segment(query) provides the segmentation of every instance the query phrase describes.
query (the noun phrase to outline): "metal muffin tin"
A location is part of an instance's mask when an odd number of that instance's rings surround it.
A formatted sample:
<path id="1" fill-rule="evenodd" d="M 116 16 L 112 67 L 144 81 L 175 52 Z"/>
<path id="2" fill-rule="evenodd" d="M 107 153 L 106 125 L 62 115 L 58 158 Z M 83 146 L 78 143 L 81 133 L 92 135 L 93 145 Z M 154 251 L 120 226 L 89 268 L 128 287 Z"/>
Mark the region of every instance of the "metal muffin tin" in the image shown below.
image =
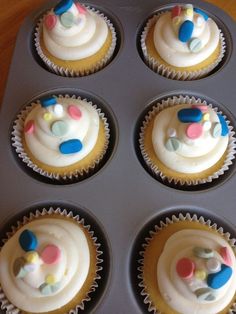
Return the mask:
<path id="1" fill-rule="evenodd" d="M 202 1 L 193 0 L 192 3 L 213 15 L 224 33 L 227 44 L 227 53 L 220 67 L 206 78 L 188 82 L 169 80 L 155 73 L 147 67 L 141 58 L 138 46 L 141 31 L 146 19 L 158 10 L 169 7 L 172 2 L 153 0 L 146 1 L 138 0 L 93 0 L 93 2 L 82 2 L 103 11 L 114 23 L 118 36 L 118 47 L 114 59 L 102 70 L 89 76 L 74 78 L 61 77 L 47 71 L 35 55 L 33 47 L 33 29 L 42 13 L 53 6 L 58 1 L 50 1 L 38 11 L 28 17 L 22 26 L 18 37 L 0 115 L 0 147 L 1 199 L 0 204 L 1 238 L 18 217 L 22 217 L 23 213 L 50 206 L 71 209 L 80 214 L 96 233 L 104 251 L 104 267 L 100 284 L 83 313 L 93 312 L 98 314 L 111 313 L 144 313 L 148 310 L 143 304 L 137 285 L 137 274 L 136 270 L 138 254 L 142 241 L 147 233 L 163 216 L 182 211 L 187 211 L 208 217 L 236 237 L 236 218 L 235 211 L 236 197 L 235 188 L 236 184 L 235 167 L 231 167 L 226 177 L 203 189 L 183 191 L 166 186 L 154 179 L 142 166 L 137 145 L 137 136 L 140 120 L 150 104 L 162 98 L 181 94 L 198 96 L 218 106 L 226 112 L 235 128 L 236 108 L 235 104 L 236 94 L 235 84 L 236 54 L 234 47 L 236 40 L 236 24 L 230 17 L 218 8 Z M 101 106 L 108 115 L 112 131 L 110 154 L 105 164 L 96 174 L 80 182 L 65 185 L 51 184 L 40 179 L 23 167 L 11 146 L 11 136 L 12 126 L 18 112 L 27 104 L 43 95 L 67 93 L 84 96 Z"/>

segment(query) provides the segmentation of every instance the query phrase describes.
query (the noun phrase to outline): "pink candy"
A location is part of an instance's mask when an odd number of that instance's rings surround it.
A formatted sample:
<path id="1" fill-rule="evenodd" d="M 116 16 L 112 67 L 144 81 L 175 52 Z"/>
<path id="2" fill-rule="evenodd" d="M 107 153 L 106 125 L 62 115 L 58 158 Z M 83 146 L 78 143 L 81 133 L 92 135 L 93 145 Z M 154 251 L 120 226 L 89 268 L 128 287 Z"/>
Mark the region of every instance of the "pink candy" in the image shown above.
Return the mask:
<path id="1" fill-rule="evenodd" d="M 44 20 L 44 22 L 46 26 L 49 29 L 47 30 L 52 30 L 55 26 L 57 22 L 57 18 L 56 15 L 54 15 L 50 14 L 46 16 Z"/>
<path id="2" fill-rule="evenodd" d="M 33 120 L 29 120 L 25 126 L 24 128 L 24 132 L 28 134 L 32 134 L 34 132 L 35 128 L 34 122 Z"/>
<path id="3" fill-rule="evenodd" d="M 172 19 L 175 17 L 180 15 L 181 13 L 181 7 L 177 5 L 174 7 L 173 6 L 171 13 Z"/>
<path id="4" fill-rule="evenodd" d="M 208 111 L 208 106 L 206 105 L 201 105 L 203 104 L 195 105 L 197 104 L 193 105 L 192 104 L 192 108 L 196 108 L 200 110 L 204 113 Z"/>
<path id="5" fill-rule="evenodd" d="M 68 108 L 68 112 L 71 118 L 75 120 L 79 120 L 81 118 L 82 114 L 79 108 L 74 105 L 70 105 Z"/>
<path id="6" fill-rule="evenodd" d="M 220 251 L 220 255 L 221 255 L 224 261 L 224 265 L 225 264 L 228 266 L 232 266 L 232 262 L 231 258 L 230 253 L 227 247 L 221 247 Z"/>
<path id="7" fill-rule="evenodd" d="M 191 139 L 195 139 L 199 138 L 202 134 L 203 132 L 203 128 L 201 124 L 197 123 L 192 123 L 188 125 L 186 129 L 186 133 L 187 137 Z"/>
<path id="8" fill-rule="evenodd" d="M 44 263 L 47 264 L 56 264 L 59 260 L 61 256 L 61 250 L 55 245 L 47 245 L 43 250 L 40 256 Z"/>
<path id="9" fill-rule="evenodd" d="M 75 3 L 76 6 L 80 14 L 85 14 L 86 13 L 86 9 L 78 3 Z"/>
<path id="10" fill-rule="evenodd" d="M 179 276 L 184 279 L 188 279 L 192 278 L 193 274 L 194 274 L 195 266 L 194 262 L 188 258 L 183 258 L 179 260 L 176 265 L 176 270 Z"/>

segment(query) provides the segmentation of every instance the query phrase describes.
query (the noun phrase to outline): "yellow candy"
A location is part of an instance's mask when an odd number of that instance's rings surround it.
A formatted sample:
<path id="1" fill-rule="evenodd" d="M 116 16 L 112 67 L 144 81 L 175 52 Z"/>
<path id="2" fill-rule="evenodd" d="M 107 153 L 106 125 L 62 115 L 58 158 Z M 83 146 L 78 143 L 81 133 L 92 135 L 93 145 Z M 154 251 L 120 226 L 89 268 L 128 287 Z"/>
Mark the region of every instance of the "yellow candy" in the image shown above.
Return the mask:
<path id="1" fill-rule="evenodd" d="M 178 26 L 181 22 L 181 18 L 179 16 L 175 16 L 177 17 L 174 17 L 172 21 L 175 26 Z"/>
<path id="2" fill-rule="evenodd" d="M 29 251 L 31 252 L 27 252 L 25 256 L 26 261 L 31 264 L 36 264 L 38 262 L 39 258 L 39 257 L 38 253 L 34 251 Z"/>
<path id="3" fill-rule="evenodd" d="M 210 117 L 209 113 L 205 113 L 203 116 L 203 121 L 208 121 Z"/>
<path id="4" fill-rule="evenodd" d="M 56 277 L 54 275 L 50 274 L 46 276 L 45 281 L 46 283 L 51 285 L 56 283 Z"/>
<path id="5" fill-rule="evenodd" d="M 193 9 L 191 8 L 187 8 L 185 12 L 185 13 L 187 16 L 192 17 L 193 15 Z"/>
<path id="6" fill-rule="evenodd" d="M 205 271 L 206 270 L 196 270 L 195 272 L 195 276 L 196 278 L 201 280 L 205 280 L 207 275 Z"/>
<path id="7" fill-rule="evenodd" d="M 52 118 L 52 114 L 49 112 L 45 112 L 47 113 L 44 113 L 43 117 L 45 121 L 50 121 Z"/>

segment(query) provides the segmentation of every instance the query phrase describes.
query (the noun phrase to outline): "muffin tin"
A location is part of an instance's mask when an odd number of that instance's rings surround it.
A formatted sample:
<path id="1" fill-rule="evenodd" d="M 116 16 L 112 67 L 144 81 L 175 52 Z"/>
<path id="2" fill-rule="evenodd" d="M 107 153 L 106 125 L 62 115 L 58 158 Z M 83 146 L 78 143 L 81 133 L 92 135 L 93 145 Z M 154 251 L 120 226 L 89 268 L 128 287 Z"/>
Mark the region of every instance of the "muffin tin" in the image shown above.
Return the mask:
<path id="1" fill-rule="evenodd" d="M 224 177 L 216 183 L 197 190 L 183 191 L 169 187 L 157 181 L 145 170 L 140 162 L 139 150 L 137 146 L 137 134 L 141 118 L 153 102 L 174 95 L 191 95 L 205 99 L 225 110 L 236 130 L 236 111 L 235 107 L 236 91 L 235 86 L 236 53 L 234 47 L 236 40 L 236 25 L 229 16 L 216 7 L 202 1 L 191 1 L 197 6 L 211 13 L 223 29 L 227 44 L 227 53 L 221 65 L 209 76 L 203 79 L 185 82 L 170 80 L 155 73 L 145 65 L 140 56 L 139 42 L 141 30 L 147 18 L 161 8 L 171 6 L 171 1 L 113 0 L 93 0 L 93 2 L 82 2 L 103 11 L 114 23 L 118 36 L 118 46 L 113 60 L 102 70 L 92 75 L 79 78 L 67 78 L 58 76 L 47 71 L 35 54 L 33 47 L 33 29 L 40 15 L 58 1 L 51 1 L 27 18 L 21 28 L 17 41 L 0 116 L 0 131 L 1 137 L 0 146 L 1 200 L 0 204 L 1 238 L 15 221 L 26 212 L 51 206 L 70 209 L 84 217 L 86 222 L 90 223 L 102 245 L 104 263 L 102 277 L 98 288 L 82 313 L 145 313 L 148 309 L 143 303 L 137 284 L 137 260 L 142 241 L 148 232 L 163 217 L 180 211 L 196 213 L 212 220 L 236 237 L 236 219 L 235 212 L 236 194 L 234 190 L 236 183 L 234 164 Z M 11 145 L 11 136 L 12 126 L 18 112 L 27 104 L 43 95 L 64 93 L 80 95 L 98 103 L 107 113 L 112 131 L 109 156 L 101 169 L 94 175 L 80 182 L 64 185 L 50 183 L 29 172 L 20 162 Z"/>

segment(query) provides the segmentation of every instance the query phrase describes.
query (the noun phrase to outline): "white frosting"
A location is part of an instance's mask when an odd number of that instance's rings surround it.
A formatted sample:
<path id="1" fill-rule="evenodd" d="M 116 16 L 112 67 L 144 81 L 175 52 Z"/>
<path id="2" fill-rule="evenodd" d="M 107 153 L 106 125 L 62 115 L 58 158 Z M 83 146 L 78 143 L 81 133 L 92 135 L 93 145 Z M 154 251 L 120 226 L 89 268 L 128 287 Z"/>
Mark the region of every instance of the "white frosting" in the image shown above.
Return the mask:
<path id="1" fill-rule="evenodd" d="M 17 231 L 15 235 L 11 237 L 3 247 L 0 254 L 0 280 L 2 288 L 9 301 L 17 307 L 25 311 L 36 313 L 47 312 L 61 307 L 69 302 L 79 292 L 87 277 L 90 265 L 90 258 L 89 249 L 86 237 L 81 228 L 74 223 L 66 220 L 50 218 L 45 218 L 31 222 Z M 18 240 L 21 233 L 24 229 L 28 229 L 34 233 L 38 240 L 38 245 L 37 252 L 40 252 L 47 244 L 54 244 L 60 248 L 62 256 L 58 264 L 54 265 L 39 265 L 38 269 L 33 272 L 28 274 L 24 279 L 16 278 L 13 273 L 13 262 L 18 258 L 24 256 L 25 253 L 19 245 Z M 59 290 L 50 295 L 43 295 L 38 288 L 41 284 L 45 282 L 45 275 L 50 274 L 55 275 L 60 284 Z"/>
<path id="2" fill-rule="evenodd" d="M 95 13 L 90 10 L 86 10 L 86 14 L 81 14 L 76 7 L 74 3 L 71 8 L 67 11 L 72 13 L 76 21 L 70 28 L 64 27 L 58 15 L 56 24 L 53 29 L 49 30 L 43 22 L 43 37 L 44 43 L 48 51 L 54 56 L 60 59 L 65 60 L 79 60 L 88 57 L 92 56 L 100 50 L 104 44 L 107 38 L 108 34 L 108 27 L 106 23 L 103 18 L 99 15 Z M 54 14 L 53 9 L 48 14 Z"/>
<path id="3" fill-rule="evenodd" d="M 178 111 L 184 108 L 191 108 L 192 105 L 183 104 L 167 108 L 158 113 L 155 119 L 152 134 L 152 141 L 154 150 L 157 156 L 164 165 L 170 169 L 182 173 L 196 173 L 201 172 L 209 168 L 218 162 L 223 155 L 227 148 L 229 139 L 228 135 L 214 138 L 212 135 L 212 130 L 215 123 L 219 122 L 219 118 L 214 110 L 208 107 L 209 119 L 211 123 L 211 128 L 208 130 L 204 130 L 202 135 L 198 138 L 193 140 L 188 138 L 185 133 L 186 129 L 189 124 L 180 122 L 177 115 Z M 173 128 L 176 132 L 176 138 L 178 138 L 181 144 L 178 150 L 173 152 L 167 150 L 165 144 L 168 137 L 168 130 Z"/>
<path id="4" fill-rule="evenodd" d="M 197 52 L 192 52 L 189 48 L 189 43 L 181 42 L 178 38 L 178 31 L 181 24 L 178 26 L 173 25 L 170 11 L 160 16 L 157 21 L 154 30 L 154 38 L 153 38 L 155 47 L 161 58 L 169 64 L 178 67 L 184 67 L 193 66 L 203 61 L 209 57 L 216 49 L 219 42 L 220 36 L 220 32 L 215 22 L 210 18 L 206 21 L 198 14 L 194 13 L 193 18 L 188 18 L 188 20 L 192 20 L 194 24 L 194 28 L 192 38 L 197 38 L 201 40 L 202 44 L 202 48 Z M 196 17 L 200 17 L 202 21 L 201 25 L 197 25 L 196 21 Z"/>
<path id="5" fill-rule="evenodd" d="M 228 305 L 234 296 L 236 289 L 236 282 L 235 278 L 236 272 L 236 263 L 234 253 L 228 242 L 221 237 L 210 232 L 199 230 L 183 230 L 178 232 L 177 232 L 168 239 L 161 255 L 158 261 L 157 272 L 158 285 L 162 295 L 170 306 L 175 310 L 182 314 L 214 314 L 218 313 Z M 232 262 L 232 275 L 228 282 L 223 286 L 221 288 L 214 291 L 216 299 L 212 301 L 202 301 L 198 299 L 194 293 L 189 289 L 189 285 L 179 277 L 176 271 L 176 264 L 179 259 L 183 257 L 192 257 L 192 251 L 194 247 L 201 247 L 210 248 L 217 251 L 222 247 L 226 247 L 229 251 Z M 190 286 L 193 292 L 196 288 L 204 287 L 200 281 L 195 280 Z M 196 265 L 196 269 L 203 267 L 203 261 L 200 259 Z"/>
<path id="6" fill-rule="evenodd" d="M 48 165 L 58 167 L 68 166 L 81 160 L 91 152 L 97 141 L 99 130 L 99 116 L 95 108 L 88 102 L 76 99 L 68 98 L 57 98 L 57 102 L 62 105 L 63 109 L 61 113 L 57 109 L 55 110 L 56 105 L 51 106 L 44 108 L 39 104 L 33 108 L 26 118 L 25 125 L 26 125 L 28 121 L 33 120 L 35 124 L 35 128 L 34 132 L 29 134 L 27 133 L 24 134 L 27 146 L 33 155 L 40 161 Z M 79 152 L 70 154 L 60 154 L 59 145 L 63 142 L 70 140 L 71 139 L 79 139 L 82 143 L 83 147 Z M 62 136 L 56 136 L 52 133 L 51 128 L 52 124 L 56 121 L 64 121 L 68 127 L 67 133 Z M 76 106 L 82 113 L 81 118 L 78 120 L 73 119 L 68 113 L 68 109 L 70 105 Z M 49 122 L 44 119 L 44 113 L 51 113 L 52 118 Z"/>

